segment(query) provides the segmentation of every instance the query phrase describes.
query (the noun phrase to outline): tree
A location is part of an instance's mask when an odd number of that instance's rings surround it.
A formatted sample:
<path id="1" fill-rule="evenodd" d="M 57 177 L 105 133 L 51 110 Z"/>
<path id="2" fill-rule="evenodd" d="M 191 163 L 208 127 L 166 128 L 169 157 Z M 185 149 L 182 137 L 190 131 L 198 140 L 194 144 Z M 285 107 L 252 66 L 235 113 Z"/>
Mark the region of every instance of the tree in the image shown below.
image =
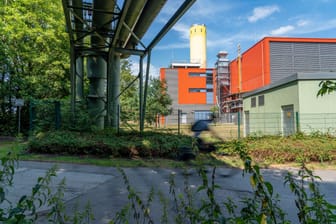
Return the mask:
<path id="1" fill-rule="evenodd" d="M 124 121 L 137 121 L 139 116 L 139 101 L 138 80 L 136 76 L 132 74 L 131 67 L 132 66 L 131 61 L 130 61 L 126 59 L 121 61 L 121 78 L 120 85 L 121 93 L 120 97 L 121 111 L 121 120 Z"/>
<path id="2" fill-rule="evenodd" d="M 0 44 L 0 63 L 3 67 L 2 74 L 7 74 L 10 83 L 9 91 L 14 97 L 27 98 L 32 97 L 36 98 L 63 97 L 69 95 L 69 45 L 68 36 L 65 31 L 65 24 L 61 1 L 43 0 L 19 0 L 15 1 L 8 1 L 1 7 L 0 30 L 1 39 Z"/>
<path id="3" fill-rule="evenodd" d="M 131 68 L 132 65 L 130 60 L 121 60 L 121 90 L 122 92 L 120 96 L 121 112 L 121 121 L 130 121 L 139 122 L 139 79 L 132 73 Z M 152 124 L 156 122 L 159 115 L 168 115 L 172 110 L 168 107 L 172 104 L 172 100 L 167 93 L 167 86 L 165 82 L 157 78 L 152 77 L 149 81 L 148 89 L 147 93 L 146 110 L 146 114 L 145 118 L 146 122 Z"/>
<path id="4" fill-rule="evenodd" d="M 320 88 L 321 86 L 320 90 L 319 90 L 317 95 L 319 96 L 323 96 L 323 95 L 332 93 L 332 92 L 336 91 L 336 82 L 328 80 L 326 81 L 321 81 L 319 85 Z"/>
<path id="5" fill-rule="evenodd" d="M 167 92 L 167 87 L 166 82 L 165 80 L 161 80 L 158 78 L 154 78 L 152 77 L 149 82 L 146 111 L 146 115 L 145 118 L 147 122 L 151 124 L 156 123 L 160 115 L 165 116 L 171 113 L 171 109 L 170 107 L 172 103 L 172 99 L 171 98 Z"/>
<path id="6" fill-rule="evenodd" d="M 61 1 L 45 0 L 8 0 L 4 1 L 0 1 L 0 123 L 8 124 L 9 127 L 14 126 L 8 122 L 15 118 L 15 111 L 12 104 L 12 99 L 18 98 L 22 98 L 26 100 L 33 98 L 43 99 L 48 98 L 62 98 L 69 95 L 70 86 L 69 77 L 69 42 L 67 33 L 65 31 L 65 22 L 62 8 Z"/>

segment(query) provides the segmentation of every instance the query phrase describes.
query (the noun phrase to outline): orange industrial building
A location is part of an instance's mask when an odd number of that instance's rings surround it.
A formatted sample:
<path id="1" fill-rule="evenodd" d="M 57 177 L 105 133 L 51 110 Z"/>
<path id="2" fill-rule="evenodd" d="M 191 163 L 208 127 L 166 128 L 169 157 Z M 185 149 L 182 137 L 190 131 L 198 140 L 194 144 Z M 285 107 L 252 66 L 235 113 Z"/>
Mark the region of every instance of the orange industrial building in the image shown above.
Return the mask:
<path id="1" fill-rule="evenodd" d="M 222 111 L 227 112 L 234 112 L 242 109 L 242 104 L 240 94 L 258 89 L 292 75 L 297 72 L 301 72 L 336 71 L 336 38 L 296 38 L 274 37 L 265 37 L 234 60 L 230 62 L 229 66 L 230 74 L 230 93 L 224 97 L 223 101 Z"/>
<path id="2" fill-rule="evenodd" d="M 175 78 L 176 82 L 172 85 L 173 84 L 169 85 L 169 90 L 173 90 L 178 97 L 176 97 L 176 101 L 179 105 L 188 104 L 215 104 L 215 94 L 216 94 L 214 86 L 215 85 L 213 77 L 213 69 L 197 68 L 177 68 L 173 66 L 172 68 L 160 68 L 160 78 L 166 80 L 170 83 L 170 79 L 167 80 L 166 78 L 173 73 L 177 74 Z"/>
<path id="3" fill-rule="evenodd" d="M 206 119 L 209 114 L 216 103 L 216 81 L 214 78 L 214 72 L 212 68 L 201 68 L 196 65 L 190 64 L 173 63 L 170 68 L 160 68 L 160 79 L 166 81 L 168 88 L 168 93 L 173 101 L 172 106 L 174 110 L 180 109 L 182 112 L 181 119 L 182 123 L 189 123 L 199 119 Z"/>
<path id="4" fill-rule="evenodd" d="M 205 25 L 194 24 L 190 28 L 189 32 L 190 36 L 190 62 L 188 63 L 173 62 L 168 68 L 160 68 L 160 79 L 165 80 L 168 88 L 168 93 L 172 99 L 172 105 L 173 113 L 165 117 L 163 123 L 169 124 L 174 123 L 178 123 L 178 118 L 180 122 L 185 124 L 194 122 L 196 120 L 207 119 L 212 112 L 212 108 L 217 105 L 216 96 L 216 82 L 214 68 L 206 68 L 206 29 Z M 176 117 L 178 109 L 180 114 Z"/>

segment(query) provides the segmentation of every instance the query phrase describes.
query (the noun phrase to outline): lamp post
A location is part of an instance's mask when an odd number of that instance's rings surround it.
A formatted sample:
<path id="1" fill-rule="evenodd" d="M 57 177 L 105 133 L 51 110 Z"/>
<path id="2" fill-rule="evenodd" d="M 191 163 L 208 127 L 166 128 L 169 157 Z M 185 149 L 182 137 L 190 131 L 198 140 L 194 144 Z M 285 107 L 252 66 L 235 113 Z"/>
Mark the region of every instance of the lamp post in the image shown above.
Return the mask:
<path id="1" fill-rule="evenodd" d="M 20 134 L 21 130 L 20 131 L 21 127 L 21 109 L 23 105 L 24 107 L 24 100 L 22 99 L 15 99 L 15 106 L 19 108 L 18 111 L 18 134 Z"/>

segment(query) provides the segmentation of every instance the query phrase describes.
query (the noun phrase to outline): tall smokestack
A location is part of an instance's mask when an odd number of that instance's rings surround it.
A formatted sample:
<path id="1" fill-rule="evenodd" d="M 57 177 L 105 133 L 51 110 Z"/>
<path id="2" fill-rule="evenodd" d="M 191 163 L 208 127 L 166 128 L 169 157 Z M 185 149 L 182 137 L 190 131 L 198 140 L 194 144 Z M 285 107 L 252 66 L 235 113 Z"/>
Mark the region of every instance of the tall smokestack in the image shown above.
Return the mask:
<path id="1" fill-rule="evenodd" d="M 201 69 L 202 68 L 206 68 L 206 28 L 204 24 L 200 25 L 199 24 L 195 24 L 191 26 L 190 31 L 190 63 L 195 63 L 200 64 Z"/>

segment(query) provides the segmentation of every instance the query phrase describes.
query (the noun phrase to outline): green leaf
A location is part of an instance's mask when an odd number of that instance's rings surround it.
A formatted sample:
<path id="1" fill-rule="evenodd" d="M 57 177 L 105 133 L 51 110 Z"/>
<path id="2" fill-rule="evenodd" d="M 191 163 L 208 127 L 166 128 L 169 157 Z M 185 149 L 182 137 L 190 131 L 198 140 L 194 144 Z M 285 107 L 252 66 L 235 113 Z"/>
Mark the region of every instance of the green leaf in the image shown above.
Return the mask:
<path id="1" fill-rule="evenodd" d="M 264 182 L 265 185 L 268 191 L 271 196 L 273 195 L 273 187 L 271 183 L 269 182 Z"/>

